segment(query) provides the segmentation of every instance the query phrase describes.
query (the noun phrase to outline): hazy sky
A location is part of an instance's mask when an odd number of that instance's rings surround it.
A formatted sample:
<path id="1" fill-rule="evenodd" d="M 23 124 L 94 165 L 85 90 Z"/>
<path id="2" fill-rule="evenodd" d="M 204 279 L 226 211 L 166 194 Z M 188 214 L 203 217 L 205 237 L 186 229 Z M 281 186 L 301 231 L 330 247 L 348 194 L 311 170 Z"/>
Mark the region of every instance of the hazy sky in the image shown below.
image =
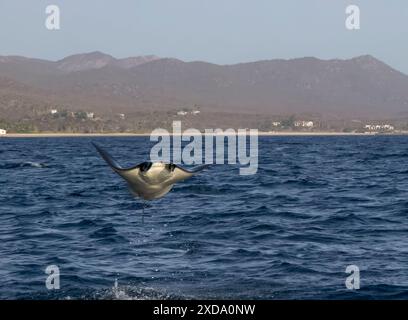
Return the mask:
<path id="1" fill-rule="evenodd" d="M 322 58 L 347 58 L 364 54 L 371 54 L 408 74 L 408 0 L 402 0 L 210 0 L 23 0 L 0 0 L 0 55 L 21 55 L 56 60 L 71 54 L 98 50 L 120 57 L 153 54 L 164 57 L 173 57 L 188 61 L 199 60 L 223 64 L 227 64 L 265 59 L 311 56 Z M 50 31 L 45 28 L 45 7 L 50 4 L 60 5 L 61 13 L 61 31 Z M 345 28 L 345 7 L 350 4 L 359 5 L 361 10 L 361 31 L 350 31 Z"/>

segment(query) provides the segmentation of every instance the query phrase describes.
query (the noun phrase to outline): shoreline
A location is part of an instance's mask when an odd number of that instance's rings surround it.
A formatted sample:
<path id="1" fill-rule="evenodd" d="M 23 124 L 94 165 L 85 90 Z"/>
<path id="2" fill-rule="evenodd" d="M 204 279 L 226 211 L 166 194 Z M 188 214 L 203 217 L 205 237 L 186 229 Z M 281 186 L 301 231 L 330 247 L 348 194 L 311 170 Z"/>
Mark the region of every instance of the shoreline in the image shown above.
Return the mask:
<path id="1" fill-rule="evenodd" d="M 152 133 L 9 133 L 11 134 L 0 135 L 0 139 L 3 138 L 62 138 L 67 137 L 71 138 L 78 137 L 150 137 Z M 385 135 L 389 136 L 408 135 L 408 132 L 404 132 L 386 133 L 384 134 L 375 132 L 367 133 L 356 133 L 334 132 L 327 132 L 324 131 L 320 132 L 258 132 L 258 136 L 368 136 Z M 175 135 L 170 132 L 169 131 L 170 136 Z M 201 134 L 204 136 L 207 134 L 203 133 Z M 154 136 L 160 136 L 159 134 Z M 249 132 L 246 133 L 249 135 Z"/>

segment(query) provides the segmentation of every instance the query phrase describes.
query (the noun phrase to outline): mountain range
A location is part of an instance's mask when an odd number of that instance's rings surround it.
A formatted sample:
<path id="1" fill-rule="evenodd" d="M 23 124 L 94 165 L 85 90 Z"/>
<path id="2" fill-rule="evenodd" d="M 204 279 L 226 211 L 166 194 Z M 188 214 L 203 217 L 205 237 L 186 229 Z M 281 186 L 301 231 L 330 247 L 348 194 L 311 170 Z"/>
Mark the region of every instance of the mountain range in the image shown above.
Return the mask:
<path id="1" fill-rule="evenodd" d="M 31 107 L 43 104 L 61 105 L 74 109 L 90 110 L 102 114 L 177 110 L 187 107 L 199 106 L 201 110 L 208 112 L 220 112 L 236 114 L 265 114 L 270 115 L 317 114 L 327 118 L 371 118 L 375 119 L 408 116 L 408 76 L 396 70 L 370 55 L 343 60 L 338 59 L 324 60 L 310 57 L 287 60 L 278 59 L 228 65 L 220 65 L 198 61 L 194 62 L 186 62 L 176 59 L 146 56 L 117 59 L 100 51 L 70 56 L 58 61 L 51 61 L 15 56 L 0 56 L 0 112 L 12 111 L 13 105 L 10 100 L 24 101 L 23 105 Z"/>

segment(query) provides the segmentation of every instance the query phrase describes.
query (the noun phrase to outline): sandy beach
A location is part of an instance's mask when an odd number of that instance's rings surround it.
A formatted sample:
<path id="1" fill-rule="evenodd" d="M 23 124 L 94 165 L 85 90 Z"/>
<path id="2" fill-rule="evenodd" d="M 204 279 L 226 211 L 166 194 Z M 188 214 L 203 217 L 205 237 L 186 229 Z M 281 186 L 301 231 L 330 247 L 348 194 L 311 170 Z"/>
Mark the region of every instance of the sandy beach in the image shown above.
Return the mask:
<path id="1" fill-rule="evenodd" d="M 152 133 L 9 133 L 11 134 L 1 135 L 0 138 L 45 138 L 84 137 L 150 137 Z M 369 136 L 378 135 L 380 134 L 375 132 L 357 133 L 333 132 L 322 131 L 320 132 L 258 132 L 258 136 Z M 404 135 L 408 134 L 408 132 L 403 131 L 399 132 L 389 133 L 386 135 Z M 206 135 L 204 132 L 202 135 Z M 171 131 L 169 134 L 172 135 Z M 249 134 L 249 131 L 246 133 Z"/>
<path id="2" fill-rule="evenodd" d="M 48 133 L 12 133 L 4 135 L 0 135 L 0 139 L 3 138 L 44 138 L 85 137 L 149 137 L 154 135 L 158 136 L 160 135 L 154 134 L 153 135 L 149 132 L 145 133 L 56 133 L 50 132 Z M 278 131 L 267 132 L 263 132 L 259 131 L 258 134 L 260 136 L 363 136 L 386 135 L 407 135 L 408 131 L 398 131 L 390 133 L 367 132 L 363 133 L 347 132 L 318 131 L 314 132 Z M 245 134 L 250 134 L 248 129 Z M 171 132 L 169 132 L 170 135 L 175 135 Z M 208 134 L 202 133 L 203 136 Z M 221 135 L 229 135 L 228 133 Z"/>

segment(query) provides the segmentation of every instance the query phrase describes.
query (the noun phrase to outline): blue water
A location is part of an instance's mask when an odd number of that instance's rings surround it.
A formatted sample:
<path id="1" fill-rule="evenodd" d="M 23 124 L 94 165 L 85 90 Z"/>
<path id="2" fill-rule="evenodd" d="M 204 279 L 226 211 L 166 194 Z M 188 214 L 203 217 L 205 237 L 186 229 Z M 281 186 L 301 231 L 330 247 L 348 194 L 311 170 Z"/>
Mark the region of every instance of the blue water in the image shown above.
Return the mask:
<path id="1" fill-rule="evenodd" d="M 123 181 L 108 168 L 89 143 L 96 140 L 125 164 L 132 165 L 146 159 L 152 144 L 147 138 L 76 138 L 0 139 L 0 298 L 51 299 L 191 299 L 208 298 L 313 299 L 408 298 L 408 137 L 378 136 L 370 137 L 260 137 L 259 170 L 255 176 L 240 176 L 236 165 L 215 166 L 188 181 L 179 184 L 164 198 L 151 203 L 146 210 L 144 225 L 141 219 L 141 202 L 130 195 Z M 346 267 L 353 264 L 360 268 L 361 290 L 350 291 L 345 288 Z M 45 267 L 56 264 L 61 271 L 60 290 L 47 290 Z"/>

